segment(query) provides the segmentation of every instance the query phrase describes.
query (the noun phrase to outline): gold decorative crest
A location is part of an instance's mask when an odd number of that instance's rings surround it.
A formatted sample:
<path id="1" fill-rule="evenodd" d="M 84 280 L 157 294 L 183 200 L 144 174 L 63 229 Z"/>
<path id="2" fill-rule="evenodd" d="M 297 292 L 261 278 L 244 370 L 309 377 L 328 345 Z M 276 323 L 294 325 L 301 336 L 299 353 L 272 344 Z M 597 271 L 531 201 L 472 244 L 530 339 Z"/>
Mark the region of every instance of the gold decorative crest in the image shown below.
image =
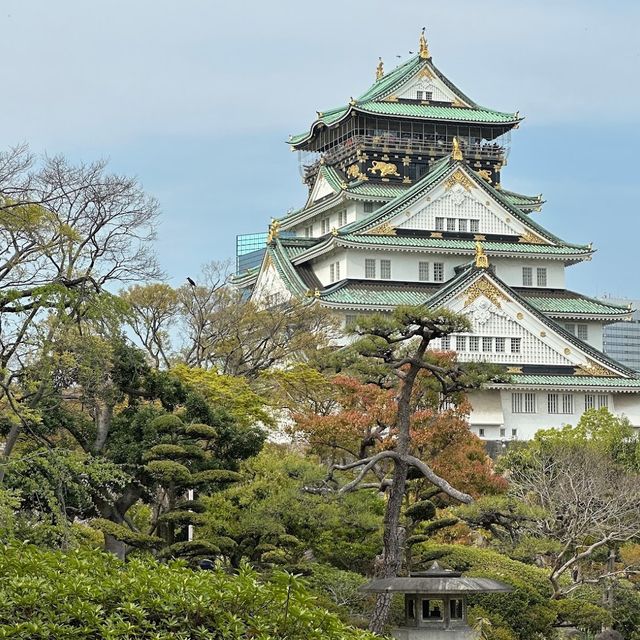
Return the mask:
<path id="1" fill-rule="evenodd" d="M 483 276 L 468 288 L 466 292 L 466 298 L 464 304 L 465 308 L 475 301 L 478 297 L 483 296 L 493 303 L 497 308 L 501 308 L 501 301 L 508 301 L 508 299 L 495 285 Z"/>
<path id="2" fill-rule="evenodd" d="M 518 241 L 519 243 L 534 244 L 546 244 L 544 240 L 543 240 L 538 236 L 530 232 L 526 232 L 520 236 Z"/>
<path id="3" fill-rule="evenodd" d="M 366 234 L 370 235 L 374 235 L 395 236 L 396 234 L 396 229 L 390 223 L 386 222 L 366 232 Z"/>
<path id="4" fill-rule="evenodd" d="M 382 58 L 380 56 L 378 64 L 376 68 L 376 81 L 381 80 L 384 75 L 384 66 Z"/>
<path id="5" fill-rule="evenodd" d="M 455 97 L 451 103 L 453 107 L 464 107 L 466 106 L 461 100 L 456 97 Z"/>
<path id="6" fill-rule="evenodd" d="M 576 367 L 574 371 L 574 375 L 579 376 L 587 376 L 606 377 L 610 377 L 615 376 L 615 374 L 601 365 L 589 359 L 587 365 L 580 366 Z"/>
<path id="7" fill-rule="evenodd" d="M 433 73 L 426 67 L 425 67 L 419 72 L 418 77 L 425 79 L 433 79 L 434 77 Z"/>
<path id="8" fill-rule="evenodd" d="M 490 184 L 492 183 L 491 173 L 489 170 L 483 169 L 482 170 L 478 170 L 477 173 L 481 178 Z"/>
<path id="9" fill-rule="evenodd" d="M 522 371 L 522 367 L 516 366 L 510 366 L 512 367 L 507 367 L 506 372 L 508 374 L 522 374 L 523 370 Z"/>
<path id="10" fill-rule="evenodd" d="M 449 190 L 457 184 L 459 184 L 469 191 L 473 188 L 474 184 L 462 170 L 458 169 L 455 173 L 446 180 L 445 185 L 445 189 Z"/>
<path id="11" fill-rule="evenodd" d="M 372 161 L 372 166 L 368 170 L 368 172 L 374 174 L 378 173 L 380 177 L 393 176 L 401 177 L 397 170 L 397 165 L 392 163 L 386 162 L 376 161 Z"/>

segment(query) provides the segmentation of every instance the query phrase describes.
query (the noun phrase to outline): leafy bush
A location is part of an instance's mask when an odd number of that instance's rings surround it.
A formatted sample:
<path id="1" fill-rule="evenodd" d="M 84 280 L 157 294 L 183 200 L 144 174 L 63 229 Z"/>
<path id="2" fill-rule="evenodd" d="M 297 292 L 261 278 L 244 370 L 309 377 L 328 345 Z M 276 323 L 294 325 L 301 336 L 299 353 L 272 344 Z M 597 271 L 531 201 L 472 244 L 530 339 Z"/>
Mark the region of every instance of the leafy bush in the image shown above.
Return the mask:
<path id="1" fill-rule="evenodd" d="M 0 637 L 22 640 L 121 639 L 151 640 L 188 639 L 235 640 L 241 638 L 303 640 L 374 640 L 375 636 L 346 626 L 337 616 L 319 608 L 300 580 L 288 574 L 278 573 L 268 582 L 262 582 L 254 571 L 244 568 L 234 577 L 219 571 L 192 571 L 180 563 L 163 565 L 149 559 L 134 559 L 125 565 L 112 556 L 95 551 L 79 550 L 68 553 L 45 551 L 29 545 L 3 547 L 0 551 L 0 583 L 3 589 L 0 604 Z"/>

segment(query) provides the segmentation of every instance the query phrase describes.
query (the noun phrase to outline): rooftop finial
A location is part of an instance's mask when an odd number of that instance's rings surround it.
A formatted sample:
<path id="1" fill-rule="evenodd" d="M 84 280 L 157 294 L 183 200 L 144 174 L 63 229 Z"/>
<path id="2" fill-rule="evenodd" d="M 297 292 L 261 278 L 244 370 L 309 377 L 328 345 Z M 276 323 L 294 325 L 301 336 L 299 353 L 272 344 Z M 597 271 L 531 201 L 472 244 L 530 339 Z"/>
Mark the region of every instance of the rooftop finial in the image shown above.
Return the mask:
<path id="1" fill-rule="evenodd" d="M 488 269 L 489 265 L 488 257 L 485 253 L 481 242 L 476 240 L 475 247 L 475 267 L 483 269 Z"/>
<path id="2" fill-rule="evenodd" d="M 452 159 L 455 161 L 461 161 L 464 159 L 460 145 L 457 137 L 454 137 L 452 143 L 453 148 L 452 155 Z"/>
<path id="3" fill-rule="evenodd" d="M 384 75 L 384 66 L 383 61 L 381 57 L 379 57 L 379 61 L 377 66 L 376 69 L 376 81 L 381 80 Z"/>
<path id="4" fill-rule="evenodd" d="M 430 59 L 431 57 L 425 35 L 425 27 L 423 27 L 421 33 L 419 41 L 419 54 L 420 58 L 425 59 Z"/>

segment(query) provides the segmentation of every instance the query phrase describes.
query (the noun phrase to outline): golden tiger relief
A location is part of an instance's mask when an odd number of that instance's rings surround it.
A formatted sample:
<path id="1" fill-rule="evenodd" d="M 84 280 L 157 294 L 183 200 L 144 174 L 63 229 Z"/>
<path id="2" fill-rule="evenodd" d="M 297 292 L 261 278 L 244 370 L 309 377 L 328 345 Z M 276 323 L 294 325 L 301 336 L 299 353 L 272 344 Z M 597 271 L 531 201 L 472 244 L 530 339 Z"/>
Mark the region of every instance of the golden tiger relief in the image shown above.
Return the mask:
<path id="1" fill-rule="evenodd" d="M 374 174 L 378 173 L 380 177 L 393 176 L 401 177 L 397 170 L 397 165 L 392 163 L 377 161 L 372 161 L 372 167 L 368 169 L 368 172 Z"/>

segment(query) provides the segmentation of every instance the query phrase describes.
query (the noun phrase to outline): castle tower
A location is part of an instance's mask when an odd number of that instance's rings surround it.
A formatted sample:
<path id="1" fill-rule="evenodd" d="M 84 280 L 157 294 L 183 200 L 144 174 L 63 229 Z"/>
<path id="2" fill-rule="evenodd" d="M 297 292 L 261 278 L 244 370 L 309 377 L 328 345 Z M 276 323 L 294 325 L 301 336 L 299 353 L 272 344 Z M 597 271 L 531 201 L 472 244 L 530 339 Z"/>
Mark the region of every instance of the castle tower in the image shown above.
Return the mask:
<path id="1" fill-rule="evenodd" d="M 510 133 L 523 120 L 518 114 L 481 107 L 454 85 L 434 64 L 424 34 L 420 36 L 419 53 L 387 74 L 380 60 L 372 87 L 343 106 L 318 113 L 308 131 L 290 138 L 291 149 L 300 153 L 303 178 L 309 189 L 305 206 L 274 221 L 268 234 L 251 236 L 253 251 L 241 257 L 248 268 L 237 273 L 235 284 L 272 304 L 297 296 L 335 310 L 348 323 L 359 314 L 388 311 L 400 304 L 443 306 L 469 317 L 474 331 L 437 341 L 433 348 L 456 351 L 461 361 L 486 361 L 502 366 L 506 379 L 471 394 L 473 431 L 487 440 L 529 439 L 537 429 L 576 423 L 584 409 L 606 407 L 640 427 L 640 380 L 636 373 L 601 353 L 603 325 L 630 318 L 630 308 L 596 300 L 565 288 L 565 268 L 593 258 L 593 246 L 571 244 L 535 222 L 533 213 L 543 205 L 542 197 L 519 194 L 502 187 L 503 171 L 508 159 Z"/>

